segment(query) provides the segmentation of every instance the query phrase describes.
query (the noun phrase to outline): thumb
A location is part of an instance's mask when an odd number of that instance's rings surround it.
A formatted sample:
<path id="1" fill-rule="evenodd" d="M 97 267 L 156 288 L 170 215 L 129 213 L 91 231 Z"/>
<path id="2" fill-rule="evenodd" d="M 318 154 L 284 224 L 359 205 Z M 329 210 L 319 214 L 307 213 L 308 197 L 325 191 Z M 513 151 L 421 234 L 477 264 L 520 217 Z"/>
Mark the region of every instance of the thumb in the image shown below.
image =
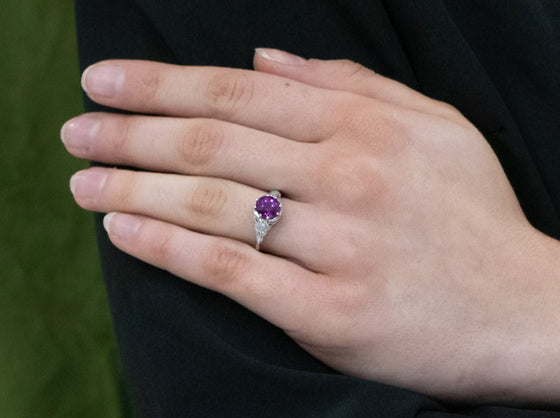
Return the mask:
<path id="1" fill-rule="evenodd" d="M 276 49 L 256 48 L 254 58 L 254 67 L 256 71 L 274 74 L 285 77 L 318 87 L 328 89 L 346 91 L 418 111 L 441 116 L 456 121 L 460 118 L 464 122 L 463 116 L 453 107 L 449 104 L 432 99 L 396 81 L 383 76 L 359 64 L 349 60 L 331 60 L 307 59 Z"/>

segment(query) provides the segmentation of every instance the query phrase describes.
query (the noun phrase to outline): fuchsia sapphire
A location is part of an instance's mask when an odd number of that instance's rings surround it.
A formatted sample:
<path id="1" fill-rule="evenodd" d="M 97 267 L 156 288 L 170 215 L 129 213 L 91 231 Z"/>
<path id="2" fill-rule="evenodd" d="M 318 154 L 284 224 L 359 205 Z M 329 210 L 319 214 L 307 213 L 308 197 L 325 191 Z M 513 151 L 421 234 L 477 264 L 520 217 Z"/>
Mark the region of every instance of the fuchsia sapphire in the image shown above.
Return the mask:
<path id="1" fill-rule="evenodd" d="M 255 248 L 260 251 L 260 246 L 264 238 L 275 223 L 279 220 L 282 213 L 282 203 L 280 199 L 281 193 L 277 190 L 273 190 L 266 195 L 260 197 L 256 202 L 254 208 L 255 229 L 256 237 L 256 243 Z"/>
<path id="2" fill-rule="evenodd" d="M 275 197 L 270 195 L 266 195 L 259 198 L 256 202 L 255 206 L 255 210 L 259 215 L 262 219 L 271 220 L 277 218 L 280 214 L 281 210 L 281 206 L 280 201 Z"/>

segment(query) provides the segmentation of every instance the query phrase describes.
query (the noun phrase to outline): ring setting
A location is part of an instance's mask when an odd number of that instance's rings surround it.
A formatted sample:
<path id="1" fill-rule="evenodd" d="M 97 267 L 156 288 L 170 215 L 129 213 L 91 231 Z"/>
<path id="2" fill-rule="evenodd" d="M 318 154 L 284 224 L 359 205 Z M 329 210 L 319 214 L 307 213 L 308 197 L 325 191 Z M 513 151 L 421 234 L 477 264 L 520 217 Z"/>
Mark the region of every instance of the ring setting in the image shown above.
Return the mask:
<path id="1" fill-rule="evenodd" d="M 282 214 L 282 208 L 281 193 L 277 190 L 272 190 L 271 192 L 258 198 L 255 203 L 253 211 L 255 223 L 256 241 L 255 249 L 260 250 L 260 246 L 265 237 L 275 223 L 276 225 Z"/>

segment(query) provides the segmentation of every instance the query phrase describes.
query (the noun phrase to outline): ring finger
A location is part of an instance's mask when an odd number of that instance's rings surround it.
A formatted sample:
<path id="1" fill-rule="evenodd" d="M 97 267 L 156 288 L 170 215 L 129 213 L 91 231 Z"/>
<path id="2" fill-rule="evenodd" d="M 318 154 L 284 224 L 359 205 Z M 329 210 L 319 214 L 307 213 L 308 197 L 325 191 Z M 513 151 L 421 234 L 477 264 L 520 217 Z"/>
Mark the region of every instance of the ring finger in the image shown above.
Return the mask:
<path id="1" fill-rule="evenodd" d="M 207 234 L 232 238 L 254 245 L 255 237 L 253 209 L 256 199 L 265 194 L 257 189 L 226 180 L 213 178 L 154 173 L 138 172 L 116 169 L 96 167 L 77 172 L 72 178 L 70 185 L 76 202 L 85 209 L 101 212 L 111 212 L 116 211 L 144 215 Z M 314 249 L 321 247 L 311 239 L 314 226 L 320 221 L 307 204 L 283 198 L 282 217 L 267 235 L 262 245 L 263 250 L 281 256 L 297 260 L 302 264 L 316 271 L 318 266 L 308 264 L 309 260 L 313 260 Z"/>

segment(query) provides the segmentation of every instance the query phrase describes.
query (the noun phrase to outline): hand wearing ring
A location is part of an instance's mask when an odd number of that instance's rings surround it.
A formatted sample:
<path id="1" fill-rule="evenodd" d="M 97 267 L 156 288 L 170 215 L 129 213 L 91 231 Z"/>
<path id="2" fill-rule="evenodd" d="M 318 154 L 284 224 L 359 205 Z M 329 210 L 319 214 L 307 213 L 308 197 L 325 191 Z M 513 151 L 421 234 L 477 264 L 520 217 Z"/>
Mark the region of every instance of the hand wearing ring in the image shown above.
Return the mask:
<path id="1" fill-rule="evenodd" d="M 260 50 L 255 57 L 256 71 L 179 66 L 137 61 L 107 61 L 87 69 L 82 82 L 89 97 L 102 105 L 153 116 L 100 113 L 82 115 L 66 124 L 61 136 L 72 155 L 114 165 L 133 166 L 147 171 L 133 171 L 95 167 L 75 174 L 70 184 L 78 205 L 90 210 L 110 213 L 104 220 L 110 239 L 120 249 L 187 280 L 225 294 L 281 328 L 302 347 L 340 372 L 420 391 L 441 398 L 465 401 L 553 401 L 560 398 L 560 385 L 555 368 L 560 356 L 543 357 L 542 352 L 556 353 L 560 286 L 554 276 L 553 254 L 557 254 L 557 242 L 540 234 L 528 224 L 499 162 L 481 134 L 457 110 L 348 61 L 306 60 L 275 50 Z M 276 186 L 285 196 L 274 193 L 262 194 Z M 532 262 L 539 260 L 538 275 Z"/>

